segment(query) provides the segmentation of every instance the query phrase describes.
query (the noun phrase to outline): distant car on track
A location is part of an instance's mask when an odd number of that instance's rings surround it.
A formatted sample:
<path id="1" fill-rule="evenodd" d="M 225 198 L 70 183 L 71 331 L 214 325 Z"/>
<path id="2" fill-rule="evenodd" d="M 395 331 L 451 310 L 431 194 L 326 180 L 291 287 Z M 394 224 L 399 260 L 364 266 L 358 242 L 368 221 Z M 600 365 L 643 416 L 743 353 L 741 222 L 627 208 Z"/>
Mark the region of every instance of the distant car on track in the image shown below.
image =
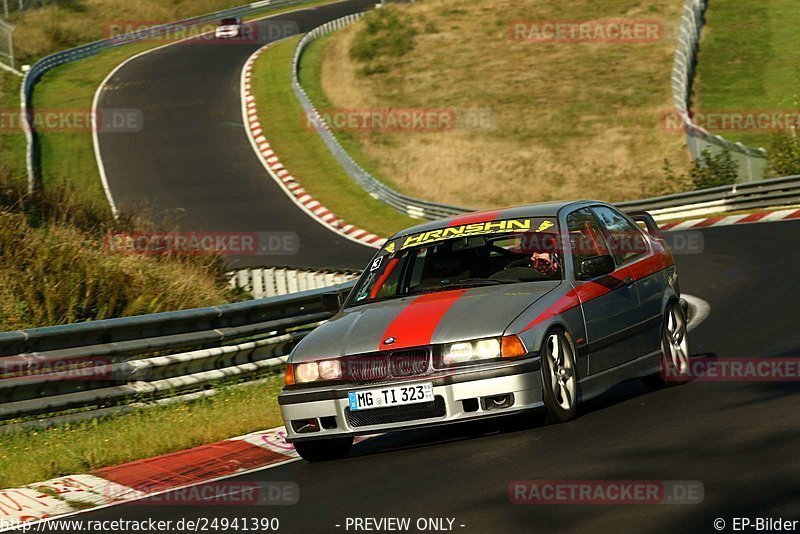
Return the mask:
<path id="1" fill-rule="evenodd" d="M 687 315 L 673 258 L 652 217 L 645 213 L 629 216 L 609 204 L 593 201 L 542 204 L 467 214 L 410 228 L 388 239 L 345 300 L 339 292 L 323 295 L 323 308 L 339 313 L 305 337 L 292 351 L 286 370 L 286 386 L 278 397 L 289 439 L 302 457 L 313 462 L 346 456 L 355 436 L 492 417 L 543 407 L 553 423 L 574 418 L 578 402 L 597 396 L 621 381 L 643 377 L 651 386 L 665 385 L 665 372 L 681 375 L 688 373 Z"/>
<path id="2" fill-rule="evenodd" d="M 219 26 L 215 29 L 215 38 L 221 39 L 234 38 L 240 36 L 242 28 L 242 19 L 237 17 L 228 18 L 222 19 Z"/>

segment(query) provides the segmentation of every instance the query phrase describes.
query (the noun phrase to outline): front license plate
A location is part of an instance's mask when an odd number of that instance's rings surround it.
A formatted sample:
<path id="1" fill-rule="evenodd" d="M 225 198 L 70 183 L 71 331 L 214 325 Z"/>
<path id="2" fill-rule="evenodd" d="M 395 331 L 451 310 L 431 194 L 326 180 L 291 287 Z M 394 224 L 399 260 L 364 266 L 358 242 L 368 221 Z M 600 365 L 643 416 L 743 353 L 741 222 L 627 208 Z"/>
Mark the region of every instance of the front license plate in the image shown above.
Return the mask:
<path id="1" fill-rule="evenodd" d="M 358 392 L 352 391 L 348 393 L 350 410 L 355 411 L 391 406 L 398 406 L 419 403 L 430 402 L 434 400 L 433 387 L 432 382 L 421 383 L 359 391 Z"/>

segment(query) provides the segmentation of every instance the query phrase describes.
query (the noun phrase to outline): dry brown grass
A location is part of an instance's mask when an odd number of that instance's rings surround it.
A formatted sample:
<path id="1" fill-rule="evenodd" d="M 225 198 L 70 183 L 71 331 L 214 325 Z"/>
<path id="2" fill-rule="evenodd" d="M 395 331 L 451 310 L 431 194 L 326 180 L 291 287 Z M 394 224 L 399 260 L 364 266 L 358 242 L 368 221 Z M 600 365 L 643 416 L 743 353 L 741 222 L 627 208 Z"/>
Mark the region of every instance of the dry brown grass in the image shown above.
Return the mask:
<path id="1" fill-rule="evenodd" d="M 679 173 L 689 167 L 682 135 L 662 130 L 661 115 L 672 106 L 669 79 L 675 40 L 669 30 L 660 42 L 641 44 L 611 43 L 542 43 L 510 41 L 509 28 L 513 20 L 587 20 L 603 18 L 660 19 L 668 28 L 678 20 L 682 2 L 678 0 L 592 0 L 520 2 L 516 0 L 427 0 L 391 8 L 410 14 L 418 30 L 413 51 L 389 64 L 388 71 L 367 76 L 362 73 L 364 65 L 352 59 L 349 51 L 356 35 L 364 26 L 363 21 L 333 36 L 326 49 L 322 72 L 322 88 L 336 108 L 409 107 L 436 108 L 492 108 L 495 119 L 493 128 L 474 131 L 454 130 L 438 133 L 398 132 L 394 133 L 356 132 L 355 137 L 382 178 L 412 195 L 455 204 L 479 207 L 586 196 L 616 201 L 669 192 L 674 186 L 667 182 L 662 168 L 665 157 Z"/>
<path id="2" fill-rule="evenodd" d="M 224 265 L 219 257 L 188 255 L 146 255 L 114 253 L 107 248 L 105 239 L 108 232 L 147 231 L 150 227 L 127 216 L 115 221 L 108 212 L 81 201 L 68 187 L 55 184 L 36 199 L 29 199 L 22 190 L 23 185 L 0 176 L 0 331 L 223 304 L 243 297 L 228 289 Z"/>

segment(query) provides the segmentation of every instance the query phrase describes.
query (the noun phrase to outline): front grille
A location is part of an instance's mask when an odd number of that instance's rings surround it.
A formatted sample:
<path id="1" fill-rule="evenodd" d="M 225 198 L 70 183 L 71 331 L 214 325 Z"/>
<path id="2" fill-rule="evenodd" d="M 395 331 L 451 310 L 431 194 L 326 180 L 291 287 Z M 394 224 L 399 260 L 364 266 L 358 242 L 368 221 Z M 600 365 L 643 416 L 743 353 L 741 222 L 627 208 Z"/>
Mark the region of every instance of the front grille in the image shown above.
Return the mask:
<path id="1" fill-rule="evenodd" d="M 434 401 L 423 403 L 399 406 L 353 411 L 346 409 L 346 417 L 351 427 L 359 427 L 412 421 L 433 418 L 440 418 L 446 416 L 446 408 L 444 399 L 440 396 L 436 396 Z"/>
<path id="2" fill-rule="evenodd" d="M 388 373 L 388 366 L 386 356 L 382 354 L 373 354 L 346 358 L 343 373 L 345 379 L 357 381 L 368 381 L 379 380 L 387 377 Z"/>
<path id="3" fill-rule="evenodd" d="M 413 350 L 394 352 L 389 355 L 389 366 L 392 377 L 418 376 L 423 374 L 428 370 L 429 362 L 428 351 L 424 349 Z"/>

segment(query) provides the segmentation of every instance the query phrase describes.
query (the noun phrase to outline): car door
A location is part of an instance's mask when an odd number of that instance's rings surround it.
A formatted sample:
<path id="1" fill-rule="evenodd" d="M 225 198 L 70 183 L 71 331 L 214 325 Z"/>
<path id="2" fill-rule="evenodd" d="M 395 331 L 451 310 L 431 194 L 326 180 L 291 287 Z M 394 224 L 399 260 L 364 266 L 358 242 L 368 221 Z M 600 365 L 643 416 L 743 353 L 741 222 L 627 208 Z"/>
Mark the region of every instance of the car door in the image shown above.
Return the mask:
<path id="1" fill-rule="evenodd" d="M 606 232 L 590 208 L 586 207 L 573 211 L 566 217 L 573 268 L 573 287 L 580 301 L 585 320 L 587 337 L 586 341 L 589 354 L 589 373 L 594 374 L 611 368 L 630 360 L 636 353 L 635 341 L 625 334 L 626 330 L 634 326 L 639 321 L 639 301 L 633 282 L 633 277 L 628 267 L 620 265 L 608 241 Z M 615 271 L 609 274 L 587 279 L 579 272 L 582 260 L 601 255 L 611 255 L 615 257 Z"/>
<path id="2" fill-rule="evenodd" d="M 636 325 L 630 332 L 636 355 L 643 356 L 659 349 L 663 298 L 666 285 L 666 272 L 652 244 L 637 224 L 621 212 L 607 205 L 594 205 L 592 209 L 607 231 L 610 244 L 620 264 L 629 269 L 634 279 L 633 286 L 638 296 L 639 304 Z"/>

